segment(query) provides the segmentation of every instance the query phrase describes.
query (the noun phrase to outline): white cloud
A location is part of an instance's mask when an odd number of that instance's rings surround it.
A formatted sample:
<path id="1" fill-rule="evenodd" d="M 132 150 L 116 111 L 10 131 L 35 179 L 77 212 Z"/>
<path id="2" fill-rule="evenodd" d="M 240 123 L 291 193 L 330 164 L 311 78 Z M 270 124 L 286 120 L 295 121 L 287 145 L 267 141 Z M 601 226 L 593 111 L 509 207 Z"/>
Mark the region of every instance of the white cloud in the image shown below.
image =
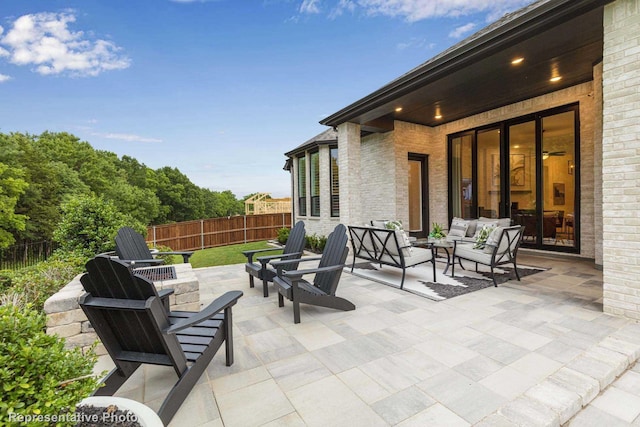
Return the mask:
<path id="1" fill-rule="evenodd" d="M 534 1 L 532 0 L 339 0 L 330 15 L 337 16 L 342 14 L 344 10 L 353 10 L 358 7 L 366 14 L 372 16 L 378 15 L 403 18 L 410 22 L 414 22 L 429 18 L 446 17 L 458 17 L 478 13 L 488 13 L 487 20 L 494 21 L 507 12 L 513 11 Z"/>
<path id="2" fill-rule="evenodd" d="M 449 37 L 457 39 L 461 38 L 475 29 L 478 26 L 474 23 L 469 23 L 458 27 L 449 33 Z"/>
<path id="3" fill-rule="evenodd" d="M 319 0 L 303 0 L 303 1 L 299 8 L 299 12 L 301 13 L 312 14 L 316 14 L 320 13 Z"/>
<path id="4" fill-rule="evenodd" d="M 0 74 L 0 83 L 3 83 L 9 80 L 11 80 L 11 76 L 6 75 L 4 74 Z"/>
<path id="5" fill-rule="evenodd" d="M 405 42 L 401 42 L 396 45 L 397 50 L 403 50 L 411 48 L 418 49 L 426 48 L 427 49 L 432 49 L 435 47 L 435 43 L 428 43 L 425 38 L 415 38 L 415 37 Z"/>
<path id="6" fill-rule="evenodd" d="M 82 31 L 73 31 L 68 27 L 75 22 L 77 17 L 72 13 L 36 13 L 22 16 L 15 20 L 12 26 L 0 40 L 0 57 L 4 50 L 10 62 L 17 65 L 33 65 L 35 71 L 43 75 L 52 75 L 65 74 L 73 76 L 95 76 L 105 71 L 126 68 L 130 66 L 130 59 L 120 54 L 121 48 L 109 41 L 100 39 L 93 40 Z"/>
<path id="7" fill-rule="evenodd" d="M 132 142 L 155 143 L 163 142 L 161 139 L 145 137 L 134 134 L 112 133 L 93 133 L 92 135 L 108 139 L 112 139 L 125 141 Z"/>

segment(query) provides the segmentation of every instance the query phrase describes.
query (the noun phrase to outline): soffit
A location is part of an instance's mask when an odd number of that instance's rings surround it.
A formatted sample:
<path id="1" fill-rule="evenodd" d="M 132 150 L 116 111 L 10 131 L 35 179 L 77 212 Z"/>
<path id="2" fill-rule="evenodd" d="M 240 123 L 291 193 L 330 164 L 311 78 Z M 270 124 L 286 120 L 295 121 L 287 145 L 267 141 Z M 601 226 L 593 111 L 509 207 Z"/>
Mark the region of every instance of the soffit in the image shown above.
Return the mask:
<path id="1" fill-rule="evenodd" d="M 573 10 L 571 14 L 557 6 L 563 1 L 549 2 L 548 9 L 553 3 L 566 14 L 556 17 L 561 11 L 555 10 L 527 26 L 513 22 L 494 28 L 478 37 L 472 36 L 468 44 L 464 42 L 434 60 L 426 63 L 379 90 L 322 121 L 326 125 L 334 126 L 346 122 L 359 123 L 364 133 L 393 130 L 393 121 L 398 120 L 430 126 L 436 126 L 588 81 L 593 80 L 593 66 L 601 60 L 603 48 L 603 6 L 607 1 L 575 1 L 571 5 L 583 4 L 582 9 Z M 490 42 L 481 40 L 502 29 L 500 37 L 494 35 Z M 516 67 L 510 63 L 516 57 L 526 58 Z M 555 83 L 549 82 L 554 73 L 563 78 Z M 434 118 L 438 110 L 443 119 Z M 402 107 L 402 111 L 396 112 L 396 107 Z M 507 25 L 514 25 L 509 31 Z"/>

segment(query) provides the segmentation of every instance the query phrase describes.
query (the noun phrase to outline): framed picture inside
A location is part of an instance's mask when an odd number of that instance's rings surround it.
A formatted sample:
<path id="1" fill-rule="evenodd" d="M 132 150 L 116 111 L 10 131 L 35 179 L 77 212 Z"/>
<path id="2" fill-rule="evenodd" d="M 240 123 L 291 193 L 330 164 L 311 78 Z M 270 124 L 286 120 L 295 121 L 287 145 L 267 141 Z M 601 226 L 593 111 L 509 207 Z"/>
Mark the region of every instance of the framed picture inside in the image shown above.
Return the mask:
<path id="1" fill-rule="evenodd" d="M 510 183 L 512 187 L 525 187 L 526 183 L 526 171 L 525 167 L 526 165 L 525 161 L 526 159 L 524 154 L 510 154 Z"/>
<path id="2" fill-rule="evenodd" d="M 553 204 L 556 205 L 565 205 L 565 184 L 563 183 L 553 183 Z"/>

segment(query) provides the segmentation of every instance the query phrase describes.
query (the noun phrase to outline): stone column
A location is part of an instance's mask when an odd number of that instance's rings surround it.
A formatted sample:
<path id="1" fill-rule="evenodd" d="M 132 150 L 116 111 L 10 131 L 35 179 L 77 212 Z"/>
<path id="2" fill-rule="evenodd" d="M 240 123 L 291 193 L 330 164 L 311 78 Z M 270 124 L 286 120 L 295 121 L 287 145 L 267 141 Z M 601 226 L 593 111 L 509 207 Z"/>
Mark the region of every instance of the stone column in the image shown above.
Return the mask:
<path id="1" fill-rule="evenodd" d="M 343 123 L 337 127 L 338 135 L 338 154 L 340 197 L 340 223 L 347 225 L 363 225 L 361 195 L 361 150 L 360 125 L 352 123 Z"/>
<path id="2" fill-rule="evenodd" d="M 603 250 L 604 312 L 640 320 L 640 186 L 640 111 L 638 107 L 640 100 L 640 0 L 618 0 L 604 7 L 603 105 Z"/>

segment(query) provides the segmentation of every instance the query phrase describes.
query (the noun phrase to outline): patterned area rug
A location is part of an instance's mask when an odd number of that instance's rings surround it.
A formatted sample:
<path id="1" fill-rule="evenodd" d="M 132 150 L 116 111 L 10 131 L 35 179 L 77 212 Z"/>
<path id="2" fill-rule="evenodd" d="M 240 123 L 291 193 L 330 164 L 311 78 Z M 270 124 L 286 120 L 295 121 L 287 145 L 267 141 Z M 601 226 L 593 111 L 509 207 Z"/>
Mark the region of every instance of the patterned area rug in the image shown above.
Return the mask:
<path id="1" fill-rule="evenodd" d="M 489 266 L 478 265 L 478 273 L 475 272 L 475 264 L 463 261 L 464 270 L 457 264 L 455 270 L 456 278 L 451 278 L 451 267 L 445 276 L 443 272 L 446 263 L 439 260 L 436 264 L 436 279 L 434 283 L 433 278 L 431 263 L 422 264 L 414 267 L 407 268 L 403 289 L 407 291 L 436 301 L 440 301 L 471 292 L 493 286 Z M 401 283 L 402 269 L 365 262 L 356 262 L 355 267 L 352 274 L 378 282 L 392 287 L 399 288 Z M 511 280 L 517 280 L 515 273 L 512 266 L 505 265 L 494 269 L 498 285 Z M 518 265 L 518 270 L 521 278 L 548 270 L 543 268 L 523 265 Z M 348 264 L 344 271 L 351 272 L 351 264 Z"/>

